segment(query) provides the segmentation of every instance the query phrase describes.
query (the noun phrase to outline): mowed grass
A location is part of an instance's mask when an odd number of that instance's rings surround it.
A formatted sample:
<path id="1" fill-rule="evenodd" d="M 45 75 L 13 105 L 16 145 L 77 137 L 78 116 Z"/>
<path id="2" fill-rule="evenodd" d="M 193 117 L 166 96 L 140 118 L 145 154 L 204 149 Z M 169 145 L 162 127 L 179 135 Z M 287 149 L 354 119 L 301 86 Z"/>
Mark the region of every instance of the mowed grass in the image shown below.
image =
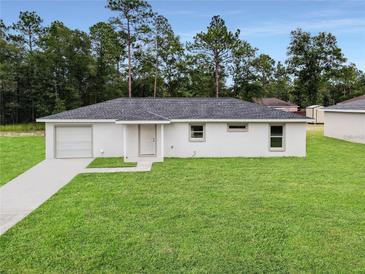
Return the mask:
<path id="1" fill-rule="evenodd" d="M 43 123 L 27 123 L 25 124 L 16 124 L 0 125 L 0 132 L 3 131 L 26 132 L 33 131 L 37 131 L 44 130 L 45 126 L 45 124 Z"/>
<path id="2" fill-rule="evenodd" d="M 97 272 L 132 273 L 214 273 L 311 272 L 344 273 L 365 271 L 365 146 L 323 137 L 318 132 L 308 134 L 308 158 L 228 159 L 168 159 L 163 163 L 155 164 L 151 173 L 87 174 L 79 175 L 46 203 L 0 238 L 0 268 L 2 273 L 82 273 Z"/>
<path id="3" fill-rule="evenodd" d="M 109 168 L 128 167 L 134 167 L 138 164 L 134 162 L 124 162 L 122 157 L 106 157 L 104 158 L 97 158 L 91 162 L 88 166 L 88 168 Z"/>
<path id="4" fill-rule="evenodd" d="M 0 186 L 6 183 L 19 175 L 44 159 L 44 137 L 0 137 Z"/>

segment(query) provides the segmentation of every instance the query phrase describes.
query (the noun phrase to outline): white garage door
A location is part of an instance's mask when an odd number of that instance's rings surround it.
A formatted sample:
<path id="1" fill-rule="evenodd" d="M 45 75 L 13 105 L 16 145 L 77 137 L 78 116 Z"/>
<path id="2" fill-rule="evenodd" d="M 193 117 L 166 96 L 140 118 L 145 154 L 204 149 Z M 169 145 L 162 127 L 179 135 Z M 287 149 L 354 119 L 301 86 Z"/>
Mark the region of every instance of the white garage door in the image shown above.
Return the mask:
<path id="1" fill-rule="evenodd" d="M 73 158 L 92 157 L 92 127 L 56 127 L 56 158 Z"/>

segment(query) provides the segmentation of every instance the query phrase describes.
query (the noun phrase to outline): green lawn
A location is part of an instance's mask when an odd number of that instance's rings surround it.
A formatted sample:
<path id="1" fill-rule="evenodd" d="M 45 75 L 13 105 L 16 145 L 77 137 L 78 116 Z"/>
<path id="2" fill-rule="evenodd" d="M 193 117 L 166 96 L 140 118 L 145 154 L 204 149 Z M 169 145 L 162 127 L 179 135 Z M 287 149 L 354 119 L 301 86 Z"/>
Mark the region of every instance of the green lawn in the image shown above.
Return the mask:
<path id="1" fill-rule="evenodd" d="M 128 167 L 135 167 L 136 165 L 136 163 L 132 162 L 124 162 L 122 157 L 106 157 L 104 158 L 97 158 L 92 162 L 89 164 L 88 168 L 109 168 Z"/>
<path id="2" fill-rule="evenodd" d="M 6 183 L 41 161 L 44 159 L 44 137 L 0 137 L 0 186 Z"/>
<path id="3" fill-rule="evenodd" d="M 164 273 L 184 272 L 203 273 L 321 272 L 334 273 L 365 272 L 365 146 L 322 137 L 319 133 L 311 133 L 308 140 L 308 158 L 228 159 L 167 159 L 164 163 L 154 164 L 152 172 L 142 173 L 84 174 L 78 176 L 45 204 L 0 238 L 0 268 L 2 273 L 65 273 L 69 272 Z"/>

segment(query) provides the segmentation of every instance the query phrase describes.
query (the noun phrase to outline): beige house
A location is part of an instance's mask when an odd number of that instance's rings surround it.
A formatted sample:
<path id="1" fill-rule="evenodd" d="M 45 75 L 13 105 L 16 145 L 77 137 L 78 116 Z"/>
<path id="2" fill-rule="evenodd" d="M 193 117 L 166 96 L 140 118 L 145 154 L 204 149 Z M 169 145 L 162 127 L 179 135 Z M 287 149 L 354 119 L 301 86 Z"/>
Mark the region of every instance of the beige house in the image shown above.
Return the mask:
<path id="1" fill-rule="evenodd" d="M 324 135 L 330 137 L 341 139 L 353 142 L 361 143 L 365 144 L 365 95 L 363 95 L 324 109 L 325 114 L 324 117 Z"/>
<path id="2" fill-rule="evenodd" d="M 320 105 L 313 105 L 306 107 L 306 117 L 312 118 L 313 120 L 312 124 L 313 123 L 318 124 L 323 124 L 324 122 L 324 107 Z"/>

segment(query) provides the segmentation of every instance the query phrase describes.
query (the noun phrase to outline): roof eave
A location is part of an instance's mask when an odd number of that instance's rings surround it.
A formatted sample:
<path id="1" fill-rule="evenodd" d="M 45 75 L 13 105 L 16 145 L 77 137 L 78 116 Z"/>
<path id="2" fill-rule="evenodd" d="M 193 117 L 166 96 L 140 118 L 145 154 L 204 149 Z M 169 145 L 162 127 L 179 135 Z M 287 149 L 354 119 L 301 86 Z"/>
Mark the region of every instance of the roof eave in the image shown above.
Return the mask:
<path id="1" fill-rule="evenodd" d="M 116 119 L 56 119 L 38 118 L 40 119 L 36 119 L 36 122 L 55 123 L 94 123 L 115 123 L 116 121 Z"/>
<path id="2" fill-rule="evenodd" d="M 277 108 L 295 108 L 293 107 L 297 108 L 300 106 L 294 105 L 285 105 L 281 106 L 277 105 L 267 105 L 268 107 Z"/>
<path id="3" fill-rule="evenodd" d="M 269 123 L 267 122 L 273 123 L 277 122 L 294 123 L 308 123 L 314 120 L 309 118 L 298 119 L 300 118 L 290 119 L 182 119 L 160 120 L 128 120 L 122 121 L 124 120 L 106 119 L 41 119 L 43 118 L 35 120 L 38 122 L 53 123 L 104 123 L 127 124 L 165 124 L 187 122 L 246 122 Z"/>
<path id="4" fill-rule="evenodd" d="M 328 112 L 337 112 L 352 113 L 365 113 L 365 110 L 355 109 L 323 109 L 323 111 Z"/>
<path id="5" fill-rule="evenodd" d="M 299 119 L 301 118 L 297 118 L 293 119 L 173 119 L 169 120 L 173 123 L 174 122 L 178 123 L 179 122 L 248 122 L 267 123 L 275 123 L 279 122 L 292 123 L 309 123 L 313 121 L 313 119 L 307 118 Z"/>
<path id="6" fill-rule="evenodd" d="M 116 124 L 148 124 L 169 124 L 172 123 L 168 120 L 134 120 L 136 121 L 131 120 L 125 121 L 119 120 L 114 123 Z"/>

